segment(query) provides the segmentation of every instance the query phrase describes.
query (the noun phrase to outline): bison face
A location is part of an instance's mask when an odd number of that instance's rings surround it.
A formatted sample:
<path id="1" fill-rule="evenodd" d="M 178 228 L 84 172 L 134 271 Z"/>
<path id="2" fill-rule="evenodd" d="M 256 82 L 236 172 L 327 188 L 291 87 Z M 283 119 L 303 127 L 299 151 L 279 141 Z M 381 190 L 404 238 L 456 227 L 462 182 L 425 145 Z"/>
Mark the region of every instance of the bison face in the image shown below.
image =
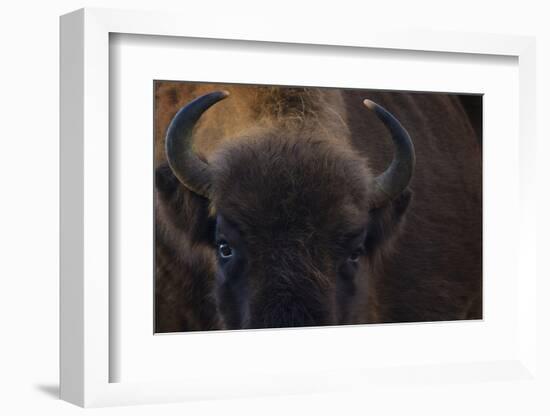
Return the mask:
<path id="1" fill-rule="evenodd" d="M 322 325 L 347 322 L 357 283 L 355 277 L 365 253 L 369 197 L 368 173 L 363 160 L 330 142 L 308 137 L 306 132 L 270 134 L 244 138 L 219 151 L 211 158 L 212 174 L 212 209 L 216 213 L 217 289 L 218 304 L 227 326 L 231 328 L 253 328 Z"/>
<path id="2" fill-rule="evenodd" d="M 397 154 L 387 170 L 375 178 L 369 171 L 366 162 L 343 141 L 316 138 L 307 130 L 277 130 L 273 128 L 229 141 L 205 162 L 192 151 L 192 133 L 195 124 L 206 109 L 228 95 L 221 91 L 198 98 L 179 111 L 168 129 L 166 143 L 167 159 L 174 174 L 185 187 L 209 200 L 211 213 L 215 218 L 215 249 L 217 254 L 216 291 L 219 309 L 227 328 L 254 328 L 322 325 L 354 322 L 350 312 L 354 302 L 358 279 L 360 268 L 365 268 L 380 242 L 388 235 L 387 222 L 400 217 L 408 202 L 406 189 L 414 164 L 414 151 L 408 134 L 392 116 L 374 103 L 366 102 L 367 106 L 375 111 L 391 132 Z"/>

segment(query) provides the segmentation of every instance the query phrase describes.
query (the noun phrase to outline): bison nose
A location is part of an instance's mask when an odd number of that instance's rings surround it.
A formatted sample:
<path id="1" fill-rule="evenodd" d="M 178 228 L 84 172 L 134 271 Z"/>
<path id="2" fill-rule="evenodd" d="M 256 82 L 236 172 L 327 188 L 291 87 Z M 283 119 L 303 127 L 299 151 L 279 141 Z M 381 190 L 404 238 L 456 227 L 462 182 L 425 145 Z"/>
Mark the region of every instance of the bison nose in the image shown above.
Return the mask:
<path id="1" fill-rule="evenodd" d="M 328 313 L 323 310 L 317 305 L 307 305 L 307 303 L 297 302 L 282 302 L 266 307 L 257 309 L 260 313 L 251 312 L 250 328 L 275 328 L 294 327 L 317 326 L 325 325 L 329 324 Z"/>

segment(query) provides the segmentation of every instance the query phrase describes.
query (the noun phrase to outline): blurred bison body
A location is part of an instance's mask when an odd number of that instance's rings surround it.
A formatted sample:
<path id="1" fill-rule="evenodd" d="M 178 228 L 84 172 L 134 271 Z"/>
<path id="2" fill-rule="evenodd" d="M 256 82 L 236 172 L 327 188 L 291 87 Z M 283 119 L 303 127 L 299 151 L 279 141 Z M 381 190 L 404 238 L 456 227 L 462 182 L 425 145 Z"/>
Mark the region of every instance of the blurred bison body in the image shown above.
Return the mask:
<path id="1" fill-rule="evenodd" d="M 161 82 L 156 84 L 156 244 L 155 311 L 157 332 L 197 330 L 468 319 L 481 318 L 481 182 L 480 115 L 464 107 L 461 97 L 445 94 L 389 93 L 353 90 L 233 86 Z M 368 111 L 362 103 L 367 97 L 383 107 L 367 101 Z"/>

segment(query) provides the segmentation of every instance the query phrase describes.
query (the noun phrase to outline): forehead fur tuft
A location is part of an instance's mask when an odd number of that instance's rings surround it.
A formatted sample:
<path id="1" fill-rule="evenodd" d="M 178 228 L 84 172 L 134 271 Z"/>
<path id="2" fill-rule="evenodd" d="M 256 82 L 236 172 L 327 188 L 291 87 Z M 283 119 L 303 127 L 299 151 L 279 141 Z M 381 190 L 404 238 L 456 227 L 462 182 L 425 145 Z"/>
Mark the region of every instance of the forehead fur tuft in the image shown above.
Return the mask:
<path id="1" fill-rule="evenodd" d="M 353 222 L 366 220 L 367 192 L 369 176 L 365 160 L 359 157 L 345 144 L 309 136 L 303 134 L 270 133 L 233 141 L 217 153 L 210 162 L 214 172 L 213 179 L 214 194 L 213 206 L 219 212 L 244 228 L 274 230 L 309 230 L 321 231 L 326 228 L 341 225 L 339 221 Z"/>

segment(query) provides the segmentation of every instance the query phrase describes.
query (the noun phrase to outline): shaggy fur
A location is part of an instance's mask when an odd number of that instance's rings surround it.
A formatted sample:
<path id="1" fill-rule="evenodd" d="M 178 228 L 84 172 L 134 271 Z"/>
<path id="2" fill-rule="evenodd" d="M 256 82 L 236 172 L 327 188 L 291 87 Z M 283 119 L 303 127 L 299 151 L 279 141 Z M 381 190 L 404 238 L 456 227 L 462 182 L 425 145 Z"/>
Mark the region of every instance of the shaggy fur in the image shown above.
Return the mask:
<path id="1" fill-rule="evenodd" d="M 234 328 L 465 319 L 481 318 L 481 149 L 475 110 L 465 111 L 461 98 L 453 95 L 386 93 L 348 90 L 233 86 L 156 82 L 156 265 L 155 288 L 157 332 Z M 180 107 L 196 96 L 218 89 L 229 89 L 231 96 L 205 113 L 195 131 L 196 149 L 209 163 L 213 172 L 213 193 L 210 202 L 181 186 L 164 161 L 162 137 L 171 118 Z M 373 178 L 389 164 L 393 150 L 389 135 L 378 119 L 360 104 L 367 97 L 389 109 L 409 131 L 417 151 L 417 168 L 409 189 L 384 207 L 373 209 L 369 201 Z M 216 242 L 229 239 L 235 253 L 230 262 L 216 259 Z M 358 243 L 363 251 L 358 263 L 347 261 Z"/>

